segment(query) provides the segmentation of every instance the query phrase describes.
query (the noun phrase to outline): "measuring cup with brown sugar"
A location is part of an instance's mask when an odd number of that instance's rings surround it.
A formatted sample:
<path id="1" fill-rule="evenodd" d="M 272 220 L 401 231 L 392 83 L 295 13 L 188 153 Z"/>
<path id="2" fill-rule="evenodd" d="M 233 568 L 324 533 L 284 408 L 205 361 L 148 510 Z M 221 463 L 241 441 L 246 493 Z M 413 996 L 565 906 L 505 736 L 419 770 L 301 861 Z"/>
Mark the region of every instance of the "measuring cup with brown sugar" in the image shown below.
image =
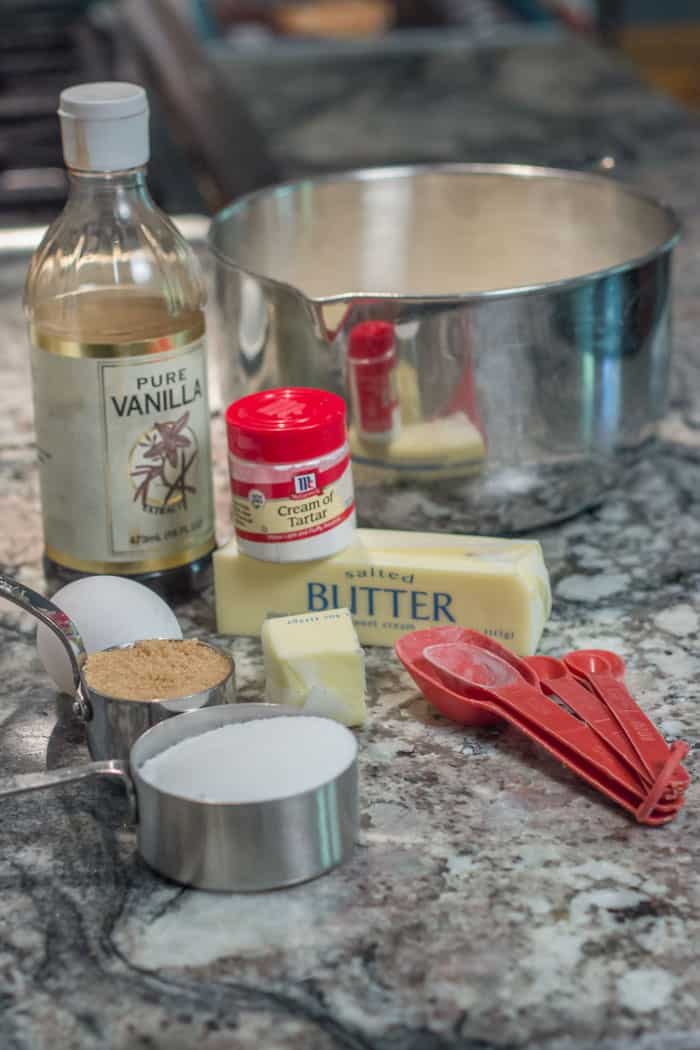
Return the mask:
<path id="1" fill-rule="evenodd" d="M 0 576 L 0 596 L 28 612 L 52 631 L 62 643 L 70 661 L 75 690 L 74 713 L 85 725 L 89 752 L 93 759 L 127 759 L 132 745 L 141 734 L 157 723 L 181 713 L 233 702 L 235 698 L 235 666 L 232 656 L 217 646 L 197 640 L 158 639 L 134 642 L 88 655 L 76 626 L 65 613 L 44 596 L 10 578 Z"/>

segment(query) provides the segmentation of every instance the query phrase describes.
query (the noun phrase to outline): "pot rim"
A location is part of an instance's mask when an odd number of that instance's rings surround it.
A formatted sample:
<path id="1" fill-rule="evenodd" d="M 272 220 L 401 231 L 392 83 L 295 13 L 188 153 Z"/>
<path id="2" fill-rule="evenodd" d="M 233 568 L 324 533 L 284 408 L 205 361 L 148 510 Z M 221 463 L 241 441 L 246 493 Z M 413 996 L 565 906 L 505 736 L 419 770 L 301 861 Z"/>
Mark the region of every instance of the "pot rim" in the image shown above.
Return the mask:
<path id="1" fill-rule="evenodd" d="M 359 298 L 402 303 L 476 303 L 510 297 L 573 289 L 589 282 L 627 272 L 670 253 L 682 235 L 682 224 L 675 210 L 664 202 L 635 188 L 613 180 L 616 191 L 652 206 L 664 215 L 672 229 L 670 235 L 649 251 L 615 265 L 560 280 L 460 294 L 425 293 L 421 295 L 363 290 L 347 291 L 327 296 L 310 296 L 295 285 L 263 274 L 235 262 L 214 245 L 215 232 L 233 216 L 260 198 L 297 191 L 308 183 L 325 183 L 403 178 L 436 173 L 506 175 L 518 178 L 553 178 L 592 183 L 611 182 L 611 177 L 603 173 L 578 171 L 571 169 L 534 165 L 446 162 L 448 163 L 384 166 L 350 169 L 275 184 L 247 193 L 213 215 L 206 240 L 209 250 L 218 261 L 229 269 L 244 273 L 265 285 L 286 289 L 311 304 L 320 306 L 348 302 Z"/>

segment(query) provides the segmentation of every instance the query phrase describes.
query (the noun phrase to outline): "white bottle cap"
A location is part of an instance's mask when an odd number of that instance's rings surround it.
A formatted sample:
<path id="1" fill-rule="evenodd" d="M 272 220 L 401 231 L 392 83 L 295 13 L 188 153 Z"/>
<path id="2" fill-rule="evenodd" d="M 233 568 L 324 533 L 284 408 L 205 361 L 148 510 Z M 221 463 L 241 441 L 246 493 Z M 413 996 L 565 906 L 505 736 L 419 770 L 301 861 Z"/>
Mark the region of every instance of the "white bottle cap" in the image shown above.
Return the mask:
<path id="1" fill-rule="evenodd" d="M 146 92 L 138 85 L 121 82 L 101 82 L 79 85 L 66 89 L 61 93 L 58 113 L 60 118 L 64 160 L 68 167 L 84 171 L 113 171 L 124 170 L 144 165 L 149 160 L 148 107 Z"/>

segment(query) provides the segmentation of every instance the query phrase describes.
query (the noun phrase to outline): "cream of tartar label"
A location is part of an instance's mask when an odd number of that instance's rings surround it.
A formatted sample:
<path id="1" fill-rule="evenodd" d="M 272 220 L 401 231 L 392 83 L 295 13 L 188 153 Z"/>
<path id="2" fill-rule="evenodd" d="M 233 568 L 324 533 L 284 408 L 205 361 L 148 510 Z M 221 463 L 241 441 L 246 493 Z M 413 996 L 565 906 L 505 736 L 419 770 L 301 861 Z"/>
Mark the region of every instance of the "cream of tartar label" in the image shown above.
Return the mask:
<path id="1" fill-rule="evenodd" d="M 345 456 L 339 463 L 324 471 L 302 471 L 290 475 L 288 480 L 272 484 L 232 481 L 234 520 L 236 532 L 240 539 L 261 543 L 278 543 L 311 538 L 329 531 L 344 522 L 354 511 L 353 483 L 349 457 Z"/>
<path id="2" fill-rule="evenodd" d="M 49 343 L 32 347 L 35 417 L 46 547 L 50 557 L 67 567 L 85 571 L 105 571 L 112 567 L 121 572 L 135 573 L 175 567 L 205 555 L 214 547 L 213 504 L 205 338 L 188 341 L 167 336 L 160 353 L 158 343 L 136 344 L 137 353 L 129 357 L 123 347 L 91 346 L 85 354 L 67 353 Z"/>

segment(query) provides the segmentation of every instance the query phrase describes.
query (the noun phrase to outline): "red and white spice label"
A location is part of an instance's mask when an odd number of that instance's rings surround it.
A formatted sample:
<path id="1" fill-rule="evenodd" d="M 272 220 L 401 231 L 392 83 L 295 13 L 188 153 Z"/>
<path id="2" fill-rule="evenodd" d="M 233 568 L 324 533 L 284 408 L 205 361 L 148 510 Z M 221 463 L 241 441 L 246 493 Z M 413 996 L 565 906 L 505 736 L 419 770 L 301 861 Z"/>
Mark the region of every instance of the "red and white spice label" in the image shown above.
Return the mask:
<path id="1" fill-rule="evenodd" d="M 237 535 L 244 540 L 261 543 L 281 543 L 312 538 L 328 532 L 347 520 L 354 511 L 353 483 L 349 456 L 345 456 L 326 471 L 304 467 L 295 472 L 291 470 L 284 480 L 247 482 L 233 477 L 232 482 L 234 522 Z"/>

